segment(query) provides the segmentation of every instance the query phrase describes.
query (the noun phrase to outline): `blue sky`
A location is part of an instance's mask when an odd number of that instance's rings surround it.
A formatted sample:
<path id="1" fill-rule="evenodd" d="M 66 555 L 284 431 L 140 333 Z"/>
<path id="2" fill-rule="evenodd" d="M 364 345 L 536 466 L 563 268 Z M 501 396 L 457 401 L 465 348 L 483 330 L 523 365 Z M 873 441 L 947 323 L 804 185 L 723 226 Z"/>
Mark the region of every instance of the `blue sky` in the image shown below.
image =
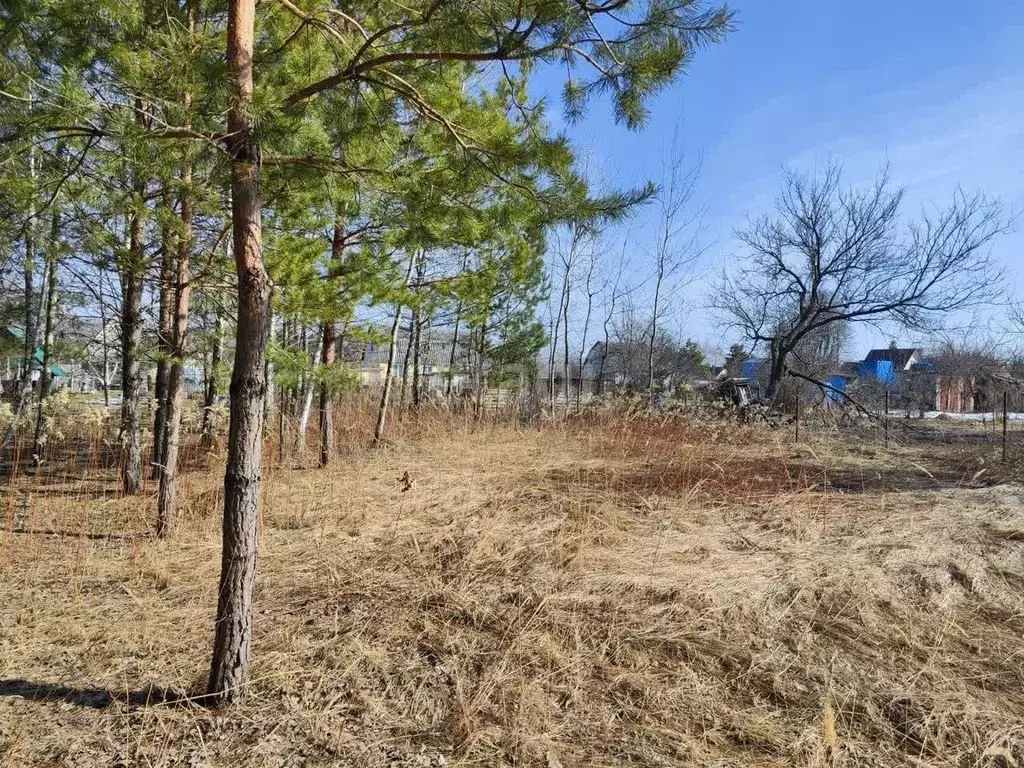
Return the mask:
<path id="1" fill-rule="evenodd" d="M 706 208 L 703 270 L 714 273 L 727 258 L 743 255 L 732 233 L 746 218 L 770 210 L 785 167 L 807 170 L 825 159 L 841 161 L 849 183 L 869 182 L 887 161 L 895 182 L 908 187 L 908 215 L 929 201 L 946 203 L 958 185 L 1000 197 L 1007 209 L 1024 212 L 1024 1 L 982 0 L 970 4 L 945 0 L 863 0 L 853 3 L 830 0 L 737 0 L 738 27 L 722 44 L 701 52 L 682 79 L 651 102 L 651 120 L 639 134 L 614 125 L 608 106 L 595 103 L 583 124 L 563 127 L 581 148 L 590 148 L 591 168 L 613 185 L 628 186 L 659 177 L 662 155 L 678 120 L 688 155 L 703 164 L 695 200 Z M 698 307 L 705 287 L 700 280 L 683 292 L 691 308 L 672 325 L 711 345 L 725 342 L 713 319 Z M 1014 231 L 997 241 L 993 250 L 1010 272 L 1010 288 L 1024 296 L 1024 230 L 1019 221 Z M 864 328 L 855 334 L 850 354 L 856 355 L 890 336 Z M 654 233 L 649 211 L 632 226 L 638 253 Z M 549 114 L 557 126 L 559 110 L 553 102 Z M 642 258 L 634 269 L 643 272 Z"/>

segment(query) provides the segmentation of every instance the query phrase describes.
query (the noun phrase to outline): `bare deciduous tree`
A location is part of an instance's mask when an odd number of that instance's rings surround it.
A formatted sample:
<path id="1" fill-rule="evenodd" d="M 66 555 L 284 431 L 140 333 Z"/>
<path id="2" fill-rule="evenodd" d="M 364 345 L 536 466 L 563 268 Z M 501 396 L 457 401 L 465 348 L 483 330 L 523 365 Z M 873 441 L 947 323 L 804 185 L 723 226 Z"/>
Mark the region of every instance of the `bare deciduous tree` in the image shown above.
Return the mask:
<path id="1" fill-rule="evenodd" d="M 665 178 L 657 198 L 659 205 L 659 229 L 654 253 L 653 308 L 648 337 L 647 366 L 649 395 L 653 400 L 655 380 L 655 349 L 661 323 L 666 312 L 665 291 L 672 288 L 672 282 L 696 262 L 701 253 L 697 239 L 702 211 L 692 211 L 691 204 L 700 169 L 699 165 L 687 168 L 677 125 L 664 165 Z"/>
<path id="2" fill-rule="evenodd" d="M 749 251 L 740 268 L 724 274 L 712 304 L 753 342 L 768 348 L 770 369 L 765 397 L 775 401 L 798 348 L 807 337 L 835 324 L 893 322 L 914 330 L 936 329 L 948 313 L 992 302 L 1000 272 L 985 247 L 1005 228 L 1000 206 L 979 194 L 969 195 L 959 190 L 947 208 L 924 211 L 918 220 L 906 224 L 901 214 L 904 188 L 892 189 L 887 172 L 881 173 L 871 188 L 846 189 L 840 166 L 830 163 L 816 176 L 787 172 L 775 216 L 762 216 L 737 236 Z"/>

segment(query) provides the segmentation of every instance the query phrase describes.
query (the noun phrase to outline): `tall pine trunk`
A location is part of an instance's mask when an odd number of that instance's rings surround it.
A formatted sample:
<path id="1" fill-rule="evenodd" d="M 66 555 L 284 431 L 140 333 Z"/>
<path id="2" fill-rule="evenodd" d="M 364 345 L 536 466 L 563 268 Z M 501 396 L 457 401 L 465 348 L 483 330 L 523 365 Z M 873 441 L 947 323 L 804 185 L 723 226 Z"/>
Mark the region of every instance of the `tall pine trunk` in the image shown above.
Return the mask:
<path id="1" fill-rule="evenodd" d="M 157 344 L 158 352 L 154 396 L 156 403 L 154 422 L 151 477 L 159 479 L 164 461 L 164 455 L 166 447 L 166 429 L 168 380 L 172 345 L 173 292 L 174 271 L 171 227 L 165 219 L 160 228 L 159 312 L 157 332 Z M 163 191 L 163 204 L 166 214 L 172 209 L 166 184 Z"/>
<path id="2" fill-rule="evenodd" d="M 245 696 L 251 675 L 251 655 L 253 595 L 257 557 L 257 525 L 261 479 L 263 410 L 267 387 L 265 363 L 271 284 L 262 256 L 260 184 L 260 148 L 249 118 L 253 95 L 253 55 L 255 0 L 228 0 L 227 64 L 233 101 L 228 118 L 228 147 L 231 163 L 233 245 L 238 285 L 236 344 L 230 394 L 230 416 L 227 465 L 225 474 L 222 558 L 213 652 L 207 694 L 214 704 L 228 704 Z"/>
<path id="3" fill-rule="evenodd" d="M 140 491 L 142 482 L 141 417 L 141 375 L 139 355 L 142 331 L 142 303 L 144 268 L 143 259 L 145 221 L 141 208 L 143 191 L 141 185 L 136 187 L 136 209 L 130 214 L 128 260 L 122 269 L 121 350 L 122 364 L 122 396 L 120 438 L 122 454 L 121 461 L 121 486 L 124 494 L 134 494 Z"/>

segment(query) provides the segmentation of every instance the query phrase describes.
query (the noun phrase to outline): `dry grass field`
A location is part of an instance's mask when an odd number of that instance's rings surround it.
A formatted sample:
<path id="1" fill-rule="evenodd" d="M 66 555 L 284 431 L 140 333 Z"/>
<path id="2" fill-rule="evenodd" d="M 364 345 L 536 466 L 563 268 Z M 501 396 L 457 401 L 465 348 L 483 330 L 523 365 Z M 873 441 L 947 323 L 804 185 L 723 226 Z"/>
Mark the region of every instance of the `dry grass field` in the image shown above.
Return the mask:
<path id="1" fill-rule="evenodd" d="M 185 480 L 185 519 L 177 540 L 152 539 L 153 498 L 120 498 L 100 448 L 13 478 L 4 492 L 0 541 L 0 766 L 563 766 L 958 766 L 1024 766 L 1024 487 L 989 457 L 937 446 L 885 448 L 818 436 L 796 445 L 789 433 L 746 427 L 608 420 L 522 427 L 408 423 L 390 448 L 369 452 L 353 437 L 329 471 L 269 462 L 261 524 L 253 694 L 234 710 L 210 711 L 180 698 L 201 687 L 207 671 L 219 560 L 220 465 L 193 453 Z"/>

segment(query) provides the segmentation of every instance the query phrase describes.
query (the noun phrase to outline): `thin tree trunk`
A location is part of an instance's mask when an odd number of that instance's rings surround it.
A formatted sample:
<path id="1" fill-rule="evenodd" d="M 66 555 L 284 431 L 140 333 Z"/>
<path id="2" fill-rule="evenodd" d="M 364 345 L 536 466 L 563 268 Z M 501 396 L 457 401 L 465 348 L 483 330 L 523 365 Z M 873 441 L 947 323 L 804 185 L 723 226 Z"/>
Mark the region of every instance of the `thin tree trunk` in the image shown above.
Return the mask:
<path id="1" fill-rule="evenodd" d="M 186 155 L 180 174 L 181 189 L 180 212 L 181 229 L 179 233 L 177 267 L 175 278 L 175 300 L 173 326 L 173 353 L 168 376 L 166 419 L 166 447 L 164 451 L 158 492 L 157 537 L 171 536 L 176 528 L 178 513 L 178 464 L 181 436 L 181 423 L 184 404 L 184 369 L 187 343 L 191 284 L 190 253 L 192 245 L 194 216 L 191 199 L 192 169 L 191 159 Z M 194 0 L 186 0 L 186 31 L 191 36 L 195 31 L 195 11 Z M 192 94 L 186 90 L 182 100 L 186 115 L 185 124 L 186 130 L 192 126 L 187 116 L 192 104 Z"/>
<path id="2" fill-rule="evenodd" d="M 293 409 L 293 415 L 302 415 L 307 402 L 311 403 L 309 380 L 309 376 L 304 372 L 299 372 L 294 390 Z M 310 361 L 308 353 L 307 327 L 304 321 L 297 322 L 298 327 L 297 338 L 298 346 L 305 360 Z M 317 364 L 319 357 L 319 353 L 312 356 L 312 365 Z M 304 423 L 302 434 L 304 437 L 305 425 Z M 304 408 L 300 408 L 300 401 Z"/>
<path id="3" fill-rule="evenodd" d="M 29 409 L 34 390 L 31 373 L 35 350 L 37 346 L 38 325 L 37 321 L 38 315 L 34 306 L 35 300 L 34 276 L 37 258 L 35 232 L 36 215 L 35 198 L 36 165 L 34 145 L 30 145 L 28 158 L 30 179 L 31 183 L 29 209 L 24 234 L 25 258 L 23 267 L 24 337 L 18 399 L 13 418 L 5 431 L 3 442 L 5 446 L 16 436 Z"/>
<path id="4" fill-rule="evenodd" d="M 215 445 L 213 415 L 218 395 L 219 370 L 223 354 L 223 320 L 218 309 L 215 316 L 214 335 L 210 358 L 210 365 L 205 384 L 201 438 L 201 447 L 206 450 L 212 450 Z"/>
<path id="5" fill-rule="evenodd" d="M 44 415 L 44 405 L 51 392 L 52 383 L 51 366 L 54 314 L 56 306 L 57 271 L 60 225 L 60 215 L 55 207 L 51 216 L 51 233 L 47 256 L 47 281 L 44 317 L 43 348 L 43 356 L 35 436 L 34 453 L 38 460 L 44 457 L 48 435 Z"/>
<path id="6" fill-rule="evenodd" d="M 769 376 L 764 399 L 773 404 L 780 396 L 784 377 L 788 368 L 787 362 L 788 354 L 780 349 L 777 344 L 773 343 L 771 351 L 769 367 Z"/>
<path id="7" fill-rule="evenodd" d="M 410 336 L 413 346 L 412 397 L 412 404 L 415 409 L 420 405 L 421 375 L 421 341 L 422 329 L 424 321 L 422 308 L 416 308 Z M 426 267 L 426 259 L 425 254 L 421 254 L 416 266 L 417 280 L 417 286 L 421 288 L 424 284 Z"/>
<path id="8" fill-rule="evenodd" d="M 392 374 L 397 347 L 402 310 L 402 303 L 397 303 L 391 331 L 387 365 L 374 433 L 373 444 L 378 445 L 382 444 L 386 424 L 388 407 L 392 385 Z M 409 258 L 405 278 L 405 286 L 408 286 L 414 265 L 416 256 L 415 252 L 411 252 Z"/>
<path id="9" fill-rule="evenodd" d="M 603 394 L 604 390 L 604 375 L 607 357 L 609 352 L 610 332 L 610 327 L 614 314 L 617 301 L 619 297 L 618 291 L 623 269 L 625 254 L 625 245 L 623 251 L 620 255 L 618 269 L 612 290 L 610 306 L 603 322 L 604 342 L 599 366 L 598 383 L 598 394 Z"/>
<path id="10" fill-rule="evenodd" d="M 253 93 L 253 53 L 255 0 L 228 0 L 227 60 L 230 86 L 234 98 L 228 117 L 228 143 L 232 175 L 232 221 L 238 289 L 237 331 L 231 389 L 231 409 L 225 487 L 222 560 L 214 643 L 207 694 L 215 704 L 232 703 L 245 695 L 251 675 L 253 595 L 257 557 L 257 525 L 262 463 L 262 428 L 264 401 L 267 386 L 265 362 L 271 283 L 262 258 L 261 215 L 259 176 L 260 149 L 249 119 Z"/>
<path id="11" fill-rule="evenodd" d="M 102 348 L 103 375 L 102 380 L 104 395 L 104 406 L 108 409 L 110 405 L 109 396 L 109 384 L 110 380 L 109 365 L 109 348 L 107 334 L 108 320 L 106 312 L 106 304 L 103 300 L 102 281 L 102 274 L 100 280 L 100 307 Z"/>
<path id="12" fill-rule="evenodd" d="M 446 383 L 445 392 L 446 399 L 451 397 L 455 372 L 455 367 L 457 356 L 457 348 L 463 303 L 461 299 L 457 302 L 455 317 L 454 330 L 449 359 L 448 379 Z M 460 274 L 465 273 L 468 263 L 468 251 L 463 258 Z"/>
<path id="13" fill-rule="evenodd" d="M 570 383 L 569 366 L 570 362 L 569 341 L 569 324 L 570 292 L 567 291 L 564 305 L 563 326 L 563 367 L 564 371 L 563 376 L 563 388 L 565 399 L 566 414 L 569 411 L 571 402 L 570 397 Z"/>
<path id="14" fill-rule="evenodd" d="M 308 424 L 312 409 L 312 405 L 316 389 L 313 377 L 307 377 L 302 409 L 294 449 L 294 456 L 298 457 L 303 454 L 306 446 Z M 321 357 L 321 351 L 318 345 L 314 350 L 311 356 L 311 361 L 314 367 Z"/>
<path id="15" fill-rule="evenodd" d="M 563 279 L 558 309 L 556 316 L 552 341 L 552 349 L 550 355 L 551 366 L 549 387 L 550 403 L 552 411 L 552 416 L 554 416 L 556 401 L 554 364 L 557 359 L 557 352 L 558 338 L 562 322 L 563 312 L 567 318 L 568 312 L 564 309 L 568 302 L 570 271 L 570 265 L 566 263 Z M 567 378 L 569 371 L 563 370 L 563 378 Z"/>
<path id="16" fill-rule="evenodd" d="M 323 369 L 319 385 L 319 430 L 320 442 L 319 467 L 327 467 L 334 449 L 334 437 L 332 391 L 330 384 L 332 376 L 332 367 L 335 360 L 337 341 L 334 316 L 324 318 L 322 329 L 321 348 L 321 362 Z M 345 242 L 345 232 L 340 214 L 336 221 L 332 239 L 332 278 L 340 270 Z"/>
<path id="17" fill-rule="evenodd" d="M 184 406 L 184 370 L 188 329 L 190 293 L 191 289 L 190 254 L 192 236 L 193 214 L 190 198 L 191 170 L 187 165 L 182 169 L 181 180 L 184 191 L 180 202 L 181 228 L 178 244 L 173 331 L 172 356 L 169 369 L 166 410 L 166 445 L 163 454 L 158 495 L 157 536 L 162 537 L 173 535 L 177 523 L 178 503 L 178 461 L 180 448 L 182 411 Z"/>
<path id="18" fill-rule="evenodd" d="M 328 465 L 334 449 L 334 435 L 332 405 L 331 399 L 332 394 L 329 382 L 331 377 L 331 368 L 335 359 L 335 329 L 333 320 L 325 320 L 323 324 L 321 348 L 321 362 L 323 369 L 321 380 L 319 386 L 319 425 L 320 445 L 319 466 L 324 468 Z"/>
<path id="19" fill-rule="evenodd" d="M 484 374 L 484 355 L 486 348 L 486 325 L 481 325 L 478 336 L 477 343 L 476 375 L 477 383 L 475 413 L 475 417 L 478 421 L 482 417 L 484 401 L 484 393 L 486 385 Z"/>
<path id="20" fill-rule="evenodd" d="M 664 256 L 660 255 L 659 259 L 657 275 L 655 286 L 652 317 L 648 351 L 648 385 L 649 401 L 653 403 L 655 396 L 654 384 L 655 380 L 654 364 L 655 354 L 655 347 L 658 323 L 658 318 L 661 287 L 664 277 Z"/>
<path id="21" fill-rule="evenodd" d="M 413 355 L 412 366 L 412 371 L 411 394 L 413 408 L 418 408 L 420 401 L 421 375 L 421 349 L 420 351 L 422 325 L 421 312 L 417 311 L 413 325 L 412 332 Z"/>
<path id="22" fill-rule="evenodd" d="M 561 315 L 561 305 L 559 305 L 559 309 L 555 316 L 551 317 L 549 323 L 551 346 L 548 355 L 548 399 L 552 417 L 554 416 L 555 399 L 554 395 L 555 371 L 554 367 L 557 353 L 557 347 L 558 331 Z"/>
<path id="23" fill-rule="evenodd" d="M 270 418 L 271 414 L 271 410 L 276 404 L 275 366 L 272 360 L 266 356 L 264 365 L 265 367 L 265 377 L 267 388 L 267 392 L 264 405 L 264 425 L 268 425 L 272 423 Z M 267 333 L 268 345 L 273 345 L 277 338 L 276 325 L 272 309 L 268 311 L 267 324 Z"/>
<path id="24" fill-rule="evenodd" d="M 121 480 L 122 490 L 126 495 L 140 492 L 142 482 L 141 421 L 141 376 L 139 354 L 142 331 L 142 318 L 141 314 L 144 270 L 143 264 L 144 232 L 145 224 L 142 211 L 137 209 L 130 216 L 128 261 L 122 269 L 121 351 L 122 361 L 122 396 L 120 441 L 122 450 L 121 469 Z M 136 205 L 142 206 L 143 188 L 136 186 Z"/>
<path id="25" fill-rule="evenodd" d="M 159 313 L 157 333 L 157 346 L 158 350 L 154 397 L 156 401 L 154 421 L 151 477 L 159 479 L 166 449 L 166 429 L 168 378 L 172 352 L 173 292 L 174 271 L 171 228 L 165 221 L 161 226 L 159 293 Z M 171 206 L 168 189 L 165 183 L 162 195 L 164 209 L 170 212 Z"/>
<path id="26" fill-rule="evenodd" d="M 405 407 L 407 393 L 410 376 L 410 361 L 413 350 L 413 328 L 415 324 L 417 312 L 414 308 L 410 310 L 409 330 L 407 337 L 406 349 L 403 359 L 403 368 L 401 380 L 400 398 L 399 405 L 399 416 L 400 420 Z"/>
<path id="27" fill-rule="evenodd" d="M 277 453 L 278 465 L 283 465 L 284 459 L 285 433 L 285 426 L 287 405 L 286 400 L 287 392 L 284 387 L 279 387 L 279 399 L 277 416 L 278 426 L 278 432 Z"/>
<path id="28" fill-rule="evenodd" d="M 454 330 L 449 359 L 448 374 L 445 390 L 446 399 L 451 397 L 455 373 L 455 368 L 457 356 L 457 348 L 461 318 L 462 303 L 460 300 L 456 309 Z"/>
<path id="29" fill-rule="evenodd" d="M 585 288 L 587 296 L 587 305 L 585 317 L 582 329 L 582 338 L 580 344 L 580 350 L 578 364 L 578 381 L 576 401 L 576 408 L 577 412 L 581 411 L 583 379 L 583 372 L 584 358 L 586 351 L 586 342 L 592 311 L 594 292 L 592 292 L 592 280 L 596 259 L 591 252 L 591 260 L 587 275 Z"/>

